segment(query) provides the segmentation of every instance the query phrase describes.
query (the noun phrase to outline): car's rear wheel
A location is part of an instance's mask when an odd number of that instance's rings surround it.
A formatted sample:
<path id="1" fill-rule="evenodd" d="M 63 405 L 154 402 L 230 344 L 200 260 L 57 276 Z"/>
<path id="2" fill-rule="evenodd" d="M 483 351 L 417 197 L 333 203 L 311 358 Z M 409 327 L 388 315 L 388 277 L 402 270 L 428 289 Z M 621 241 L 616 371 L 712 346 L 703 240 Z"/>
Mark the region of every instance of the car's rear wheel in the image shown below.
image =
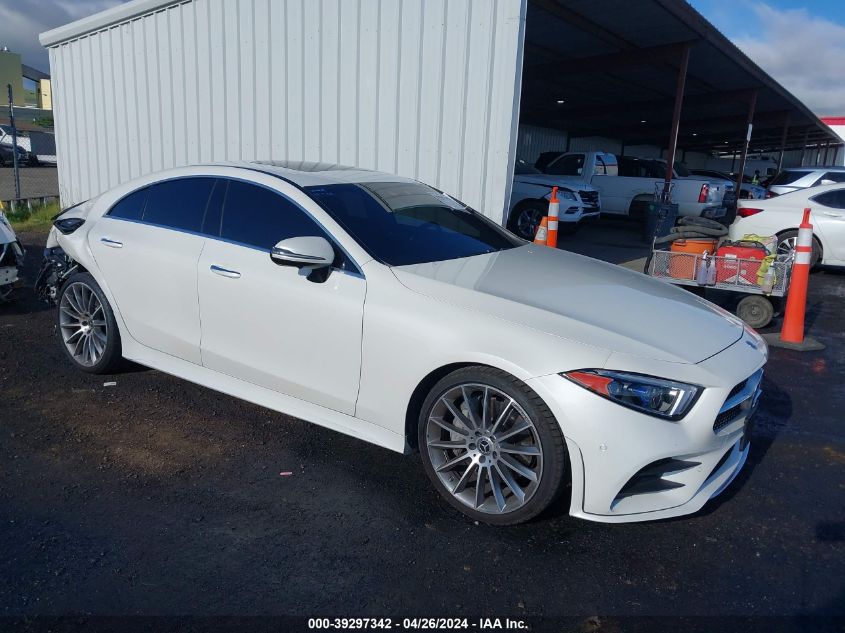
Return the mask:
<path id="1" fill-rule="evenodd" d="M 117 368 L 121 360 L 121 348 L 119 334 L 113 313 L 103 292 L 92 276 L 87 273 L 79 273 L 72 276 L 61 288 L 58 299 L 58 330 L 64 351 L 73 364 L 80 370 L 97 374 L 111 373 Z"/>
<path id="2" fill-rule="evenodd" d="M 794 251 L 797 244 L 798 230 L 789 230 L 778 234 L 777 255 L 782 256 L 790 256 Z M 811 268 L 816 266 L 821 256 L 821 247 L 815 237 L 813 237 L 812 244 L 812 249 L 810 262 Z"/>
<path id="3" fill-rule="evenodd" d="M 549 506 L 561 490 L 564 482 L 566 455 L 563 437 L 557 421 L 543 401 L 525 383 L 506 373 L 489 367 L 469 367 L 455 371 L 442 379 L 432 388 L 421 409 L 418 430 L 419 447 L 426 472 L 438 491 L 448 503 L 473 519 L 492 524 L 505 525 L 520 523 L 533 518 Z"/>

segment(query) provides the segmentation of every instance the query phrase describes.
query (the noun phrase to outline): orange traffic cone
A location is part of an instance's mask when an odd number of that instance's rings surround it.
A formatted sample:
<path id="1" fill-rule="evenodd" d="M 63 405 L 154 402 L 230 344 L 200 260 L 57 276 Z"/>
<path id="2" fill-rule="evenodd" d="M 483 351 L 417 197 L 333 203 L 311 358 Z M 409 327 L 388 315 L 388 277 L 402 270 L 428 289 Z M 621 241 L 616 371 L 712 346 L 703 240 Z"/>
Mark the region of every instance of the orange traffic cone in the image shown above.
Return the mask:
<path id="1" fill-rule="evenodd" d="M 558 186 L 553 186 L 549 203 L 548 216 L 548 235 L 546 243 L 549 247 L 557 248 L 558 228 L 559 206 L 559 201 L 557 197 Z"/>
<path id="2" fill-rule="evenodd" d="M 543 217 L 535 235 L 534 244 L 543 245 L 547 245 L 548 227 L 548 217 Z"/>
<path id="3" fill-rule="evenodd" d="M 804 326 L 807 295 L 813 240 L 813 225 L 809 222 L 811 210 L 805 207 L 802 222 L 799 226 L 795 255 L 782 328 L 779 336 L 770 334 L 765 336 L 767 342 L 777 347 L 784 347 L 801 351 L 807 351 L 824 349 L 824 345 L 814 339 L 804 336 Z"/>

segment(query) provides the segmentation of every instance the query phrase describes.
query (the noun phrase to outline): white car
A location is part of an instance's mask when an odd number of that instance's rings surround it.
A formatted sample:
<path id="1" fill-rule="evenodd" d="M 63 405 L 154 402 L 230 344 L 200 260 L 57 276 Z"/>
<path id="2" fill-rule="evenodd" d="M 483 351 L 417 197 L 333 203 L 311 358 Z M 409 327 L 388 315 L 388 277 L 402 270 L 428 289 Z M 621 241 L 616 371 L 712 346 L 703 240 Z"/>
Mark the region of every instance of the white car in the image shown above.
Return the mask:
<path id="1" fill-rule="evenodd" d="M 240 163 L 179 168 L 137 179 L 61 214 L 49 236 L 46 268 L 56 265 L 61 273 L 53 275 L 60 345 L 76 368 L 95 373 L 114 371 L 121 357 L 402 453 L 419 449 L 427 473 L 440 495 L 471 518 L 495 524 L 513 524 L 535 517 L 566 489 L 571 515 L 597 521 L 625 523 L 694 513 L 729 484 L 747 460 L 749 421 L 756 407 L 767 350 L 762 339 L 733 316 L 694 295 L 641 274 L 575 254 L 527 243 L 445 194 L 418 182 L 386 174 L 318 165 Z"/>
<path id="2" fill-rule="evenodd" d="M 845 266 L 845 184 L 834 184 L 803 189 L 764 200 L 743 200 L 738 203 L 737 216 L 729 230 L 729 238 L 736 241 L 748 233 L 765 236 L 774 235 L 778 236 L 778 253 L 787 254 L 794 249 L 797 238 L 798 227 L 802 220 L 804 208 L 811 207 L 811 222 L 814 228 L 814 240 L 811 263 L 835 266 Z"/>
<path id="3" fill-rule="evenodd" d="M 573 233 L 581 221 L 598 217 L 600 213 L 600 200 L 598 191 L 590 185 L 580 181 L 559 176 L 544 174 L 521 159 L 517 159 L 512 186 L 507 226 L 514 233 L 525 240 L 532 241 L 543 217 L 547 215 L 552 188 L 558 186 L 559 212 L 559 230 L 564 233 Z"/>
<path id="4" fill-rule="evenodd" d="M 24 251 L 9 221 L 4 213 L 0 210 L 0 304 L 8 302 L 15 287 L 19 281 L 18 270 L 23 263 Z"/>

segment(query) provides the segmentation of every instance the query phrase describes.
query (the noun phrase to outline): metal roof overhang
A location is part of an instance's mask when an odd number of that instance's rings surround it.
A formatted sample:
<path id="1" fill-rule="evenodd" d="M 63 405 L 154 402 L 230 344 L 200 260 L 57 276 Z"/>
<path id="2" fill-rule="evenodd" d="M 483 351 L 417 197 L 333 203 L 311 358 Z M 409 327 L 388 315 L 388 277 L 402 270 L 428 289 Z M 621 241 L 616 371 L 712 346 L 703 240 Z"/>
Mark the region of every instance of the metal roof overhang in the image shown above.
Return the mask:
<path id="1" fill-rule="evenodd" d="M 626 145 L 648 144 L 666 147 L 669 141 L 678 70 L 685 46 L 690 50 L 677 150 L 734 153 L 744 144 L 750 99 L 756 90 L 757 96 L 750 152 L 779 151 L 787 124 L 785 149 L 800 149 L 807 145 L 841 144 L 841 139 L 803 104 L 752 61 L 684 0 L 528 0 L 520 121 L 568 131 L 571 137 L 600 136 L 623 140 Z"/>

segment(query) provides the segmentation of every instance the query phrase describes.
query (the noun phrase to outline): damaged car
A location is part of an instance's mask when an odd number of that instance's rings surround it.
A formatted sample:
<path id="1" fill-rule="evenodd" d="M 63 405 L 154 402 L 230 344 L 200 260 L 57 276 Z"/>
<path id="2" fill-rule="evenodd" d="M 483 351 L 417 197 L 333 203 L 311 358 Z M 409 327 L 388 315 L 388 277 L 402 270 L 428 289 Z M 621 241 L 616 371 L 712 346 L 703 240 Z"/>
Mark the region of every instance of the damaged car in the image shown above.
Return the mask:
<path id="1" fill-rule="evenodd" d="M 433 487 L 449 504 L 475 520 L 505 526 L 530 520 L 564 494 L 570 515 L 603 523 L 663 519 L 695 512 L 730 485 L 748 457 L 751 424 L 760 396 L 767 348 L 761 337 L 733 315 L 689 292 L 629 270 L 583 256 L 526 242 L 456 199 L 424 183 L 385 173 L 298 161 L 294 163 L 230 163 L 176 168 L 130 181 L 58 216 L 49 236 L 39 292 L 56 304 L 57 343 L 68 361 L 83 372 L 113 373 L 123 358 L 401 453 L 418 453 Z"/>
<path id="2" fill-rule="evenodd" d="M 19 283 L 19 268 L 23 265 L 24 251 L 5 213 L 0 209 L 0 304 L 10 301 L 14 289 Z"/>

